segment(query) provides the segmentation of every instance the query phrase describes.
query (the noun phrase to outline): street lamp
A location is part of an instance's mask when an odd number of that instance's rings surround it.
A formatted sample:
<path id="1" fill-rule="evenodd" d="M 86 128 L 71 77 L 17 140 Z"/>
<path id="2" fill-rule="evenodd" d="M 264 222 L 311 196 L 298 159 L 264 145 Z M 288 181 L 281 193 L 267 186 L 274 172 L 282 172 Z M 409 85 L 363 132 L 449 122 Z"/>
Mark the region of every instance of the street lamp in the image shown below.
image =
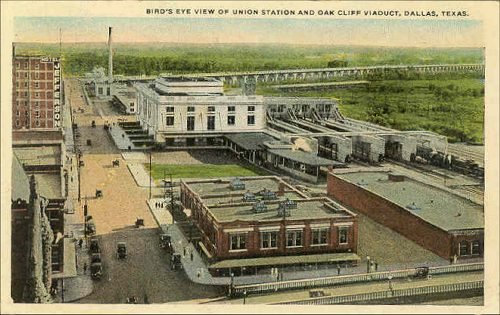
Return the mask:
<path id="1" fill-rule="evenodd" d="M 246 300 L 247 292 L 248 291 L 244 290 L 243 295 L 243 304 L 246 304 Z"/>
<path id="2" fill-rule="evenodd" d="M 230 281 L 229 292 L 229 296 L 232 297 L 233 293 L 234 277 L 234 273 L 231 273 L 230 276 Z"/>

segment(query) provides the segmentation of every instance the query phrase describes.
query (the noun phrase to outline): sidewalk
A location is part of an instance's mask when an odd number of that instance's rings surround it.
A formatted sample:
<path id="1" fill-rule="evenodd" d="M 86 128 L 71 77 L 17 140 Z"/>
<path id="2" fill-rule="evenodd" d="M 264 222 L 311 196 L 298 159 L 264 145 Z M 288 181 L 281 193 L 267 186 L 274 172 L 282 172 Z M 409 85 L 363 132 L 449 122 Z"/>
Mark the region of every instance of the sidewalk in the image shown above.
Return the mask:
<path id="1" fill-rule="evenodd" d="M 151 187 L 156 187 L 156 185 L 153 179 L 151 179 L 148 173 L 145 169 L 142 163 L 127 163 L 127 166 L 136 183 L 139 187 L 149 187 L 150 183 L 148 182 L 151 181 Z"/>
<path id="2" fill-rule="evenodd" d="M 118 124 L 115 123 L 110 126 L 110 128 L 108 132 L 111 136 L 116 146 L 121 150 L 129 150 L 129 146 L 132 150 L 135 146 L 125 132 Z"/>

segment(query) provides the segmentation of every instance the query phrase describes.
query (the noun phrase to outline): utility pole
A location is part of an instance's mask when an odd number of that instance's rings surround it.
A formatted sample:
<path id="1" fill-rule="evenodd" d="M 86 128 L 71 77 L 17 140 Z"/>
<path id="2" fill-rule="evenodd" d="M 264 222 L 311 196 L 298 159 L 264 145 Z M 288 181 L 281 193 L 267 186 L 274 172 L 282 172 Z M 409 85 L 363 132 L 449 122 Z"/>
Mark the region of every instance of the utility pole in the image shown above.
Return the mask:
<path id="1" fill-rule="evenodd" d="M 81 152 L 78 148 L 77 156 L 77 160 L 78 166 L 77 164 L 78 178 L 78 202 L 81 202 L 81 173 L 80 168 L 81 156 Z"/>
<path id="2" fill-rule="evenodd" d="M 153 198 L 152 197 L 152 179 L 152 155 L 150 150 L 149 153 L 149 199 Z"/>

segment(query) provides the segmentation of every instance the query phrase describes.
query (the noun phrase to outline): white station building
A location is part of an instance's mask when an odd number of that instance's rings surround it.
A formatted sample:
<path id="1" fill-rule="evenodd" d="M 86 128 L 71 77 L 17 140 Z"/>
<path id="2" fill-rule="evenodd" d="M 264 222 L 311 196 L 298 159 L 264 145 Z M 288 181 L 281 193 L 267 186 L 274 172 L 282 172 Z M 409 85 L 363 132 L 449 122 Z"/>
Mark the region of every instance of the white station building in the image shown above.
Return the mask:
<path id="1" fill-rule="evenodd" d="M 156 142 L 172 145 L 183 143 L 190 145 L 202 145 L 206 142 L 215 141 L 216 138 L 228 133 L 238 133 L 262 131 L 266 128 L 266 114 L 263 102 L 263 97 L 254 95 L 250 96 L 241 95 L 235 96 L 224 95 L 223 83 L 214 79 L 206 78 L 189 79 L 181 77 L 161 77 L 150 83 L 135 83 L 137 94 L 137 111 L 138 119 L 143 129 L 153 136 Z"/>

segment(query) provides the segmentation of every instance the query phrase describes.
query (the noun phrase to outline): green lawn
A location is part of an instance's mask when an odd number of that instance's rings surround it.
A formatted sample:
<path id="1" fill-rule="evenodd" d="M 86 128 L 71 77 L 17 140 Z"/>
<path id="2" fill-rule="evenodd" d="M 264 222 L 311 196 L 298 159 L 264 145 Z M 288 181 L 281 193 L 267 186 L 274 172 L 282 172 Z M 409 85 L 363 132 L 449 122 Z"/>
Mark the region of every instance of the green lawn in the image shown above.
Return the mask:
<path id="1" fill-rule="evenodd" d="M 243 166 L 235 164 L 229 164 L 217 165 L 209 164 L 181 165 L 159 164 L 152 164 L 152 175 L 155 180 L 163 179 L 165 173 L 167 178 L 172 174 L 172 178 L 176 179 L 181 178 L 207 178 L 230 177 L 256 176 L 263 175 L 268 175 L 268 173 L 262 170 L 252 166 Z M 149 171 L 149 164 L 145 164 L 145 169 Z"/>

